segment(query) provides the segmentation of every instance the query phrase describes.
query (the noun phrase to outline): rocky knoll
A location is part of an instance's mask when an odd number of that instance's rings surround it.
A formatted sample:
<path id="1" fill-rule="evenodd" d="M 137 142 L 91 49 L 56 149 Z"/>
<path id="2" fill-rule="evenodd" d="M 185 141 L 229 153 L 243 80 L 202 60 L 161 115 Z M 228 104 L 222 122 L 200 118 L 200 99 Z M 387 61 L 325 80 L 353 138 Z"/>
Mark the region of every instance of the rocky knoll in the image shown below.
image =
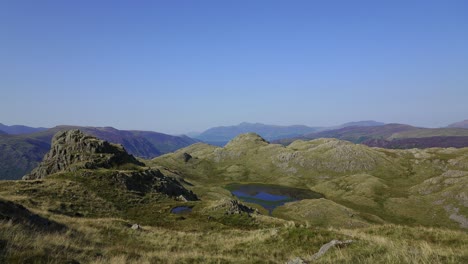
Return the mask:
<path id="1" fill-rule="evenodd" d="M 143 194 L 154 192 L 163 193 L 171 197 L 175 197 L 179 200 L 186 201 L 191 201 L 199 199 L 193 192 L 186 189 L 176 180 L 170 177 L 164 176 L 159 170 L 149 169 L 142 171 L 130 171 L 118 172 L 112 176 L 113 180 L 118 183 L 127 190 Z"/>
<path id="2" fill-rule="evenodd" d="M 139 165 L 140 166 L 145 165 L 126 152 L 123 146 L 110 143 L 82 133 L 80 130 L 75 129 L 56 133 L 52 140 L 52 145 L 50 150 L 44 157 L 43 161 L 31 173 L 24 176 L 24 180 L 45 178 L 47 175 L 62 171 L 75 171 L 81 169 L 110 168 L 127 164 Z"/>

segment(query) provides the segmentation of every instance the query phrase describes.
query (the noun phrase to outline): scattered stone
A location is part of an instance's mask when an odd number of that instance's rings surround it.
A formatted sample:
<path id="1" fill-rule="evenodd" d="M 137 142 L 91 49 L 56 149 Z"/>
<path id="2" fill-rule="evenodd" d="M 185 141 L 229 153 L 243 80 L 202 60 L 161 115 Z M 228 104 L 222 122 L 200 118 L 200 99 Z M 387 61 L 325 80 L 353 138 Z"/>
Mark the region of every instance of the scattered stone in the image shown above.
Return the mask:
<path id="1" fill-rule="evenodd" d="M 302 259 L 298 257 L 297 257 L 293 259 L 288 261 L 286 264 L 307 264 L 307 262 L 306 262 Z"/>
<path id="2" fill-rule="evenodd" d="M 189 201 L 182 195 L 178 195 L 180 196 L 177 196 L 176 200 L 185 202 Z"/>
<path id="3" fill-rule="evenodd" d="M 335 246 L 339 247 L 343 247 L 348 245 L 349 244 L 354 242 L 354 240 L 347 240 L 343 241 L 337 240 L 333 240 L 328 243 L 324 244 L 319 250 L 318 252 L 311 256 L 304 258 L 297 257 L 288 261 L 286 264 L 306 264 L 310 262 L 314 261 L 318 259 L 322 256 L 331 248 Z"/>
<path id="4" fill-rule="evenodd" d="M 140 225 L 138 224 L 133 224 L 131 227 L 131 229 L 135 230 L 139 230 L 142 229 Z"/>
<path id="5" fill-rule="evenodd" d="M 351 240 L 347 240 L 343 241 L 337 240 L 333 240 L 328 243 L 324 245 L 320 248 L 318 252 L 313 255 L 312 255 L 311 259 L 314 260 L 318 259 L 319 258 L 323 255 L 331 248 L 335 246 L 339 246 L 339 247 L 348 245 L 349 244 L 355 241 Z"/>

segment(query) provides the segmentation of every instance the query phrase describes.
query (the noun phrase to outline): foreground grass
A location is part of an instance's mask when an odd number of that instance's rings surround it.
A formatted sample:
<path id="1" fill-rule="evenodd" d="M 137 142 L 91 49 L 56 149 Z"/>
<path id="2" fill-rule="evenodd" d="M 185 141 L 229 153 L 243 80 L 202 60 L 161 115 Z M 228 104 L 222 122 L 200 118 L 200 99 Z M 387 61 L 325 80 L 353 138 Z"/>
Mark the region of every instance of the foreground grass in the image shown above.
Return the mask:
<path id="1" fill-rule="evenodd" d="M 283 263 L 289 259 L 296 257 L 307 259 L 323 245 L 333 239 L 352 239 L 356 241 L 346 248 L 336 248 L 331 250 L 316 262 L 321 263 L 468 263 L 468 236 L 465 232 L 443 229 L 386 225 L 357 229 L 326 229 L 296 225 L 291 221 L 276 227 L 264 228 L 249 230 L 233 228 L 212 231 L 208 230 L 180 231 L 175 228 L 167 228 L 152 226 L 144 226 L 142 230 L 132 230 L 127 222 L 121 219 L 106 218 L 90 219 L 61 216 L 53 216 L 54 220 L 66 224 L 70 229 L 62 232 L 40 232 L 6 221 L 0 222 L 1 263 L 177 263 Z"/>

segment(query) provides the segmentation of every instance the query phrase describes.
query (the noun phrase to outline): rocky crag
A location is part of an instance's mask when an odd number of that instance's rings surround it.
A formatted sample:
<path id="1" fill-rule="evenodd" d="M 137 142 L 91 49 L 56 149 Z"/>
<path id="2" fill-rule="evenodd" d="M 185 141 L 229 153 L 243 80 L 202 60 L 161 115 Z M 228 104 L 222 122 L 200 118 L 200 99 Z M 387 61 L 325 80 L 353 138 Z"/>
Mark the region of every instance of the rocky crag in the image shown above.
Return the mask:
<path id="1" fill-rule="evenodd" d="M 197 196 L 192 192 L 183 187 L 177 180 L 166 176 L 156 169 L 150 169 L 143 167 L 145 164 L 139 161 L 133 156 L 127 153 L 122 145 L 113 144 L 86 134 L 76 129 L 57 133 L 53 138 L 51 148 L 37 168 L 22 178 L 26 180 L 42 179 L 52 174 L 59 173 L 73 172 L 77 176 L 84 176 L 91 180 L 95 178 L 93 170 L 98 169 L 108 169 L 107 174 L 113 184 L 129 191 L 142 194 L 146 194 L 152 192 L 161 193 L 177 199 L 186 201 L 197 200 Z"/>
<path id="2" fill-rule="evenodd" d="M 27 180 L 34 179 L 40 179 L 46 177 L 47 175 L 62 171 L 75 171 L 81 169 L 111 168 L 127 164 L 131 164 L 139 166 L 144 166 L 144 164 L 131 155 L 126 152 L 122 145 L 113 144 L 82 133 L 80 130 L 75 129 L 56 133 L 52 140 L 52 145 L 50 150 L 45 156 L 42 162 L 31 173 L 24 176 L 23 179 Z"/>

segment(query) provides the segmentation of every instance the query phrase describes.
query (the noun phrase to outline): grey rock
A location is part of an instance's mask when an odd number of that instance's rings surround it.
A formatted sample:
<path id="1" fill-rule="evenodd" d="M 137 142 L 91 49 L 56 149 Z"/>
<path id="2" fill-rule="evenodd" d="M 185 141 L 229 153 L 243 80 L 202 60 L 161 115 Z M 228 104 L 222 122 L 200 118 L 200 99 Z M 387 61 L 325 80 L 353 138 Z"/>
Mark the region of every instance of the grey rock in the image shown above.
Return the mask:
<path id="1" fill-rule="evenodd" d="M 142 229 L 140 225 L 138 224 L 133 224 L 131 227 L 131 229 L 135 230 L 139 230 Z"/>
<path id="2" fill-rule="evenodd" d="M 163 175 L 159 170 L 151 169 L 140 171 L 118 171 L 113 174 L 113 181 L 116 182 L 125 189 L 143 194 L 154 192 L 166 194 L 168 196 L 179 200 L 181 196 L 187 201 L 191 201 L 198 200 L 198 197 L 191 191 L 184 188 L 176 179 Z"/>
<path id="3" fill-rule="evenodd" d="M 226 215 L 239 214 L 247 213 L 249 215 L 254 214 L 258 214 L 258 210 L 247 206 L 243 204 L 237 200 L 231 199 L 223 199 L 216 205 L 211 209 L 216 210 L 224 210 L 224 211 Z"/>
<path id="4" fill-rule="evenodd" d="M 298 257 L 295 257 L 297 258 L 292 259 L 285 263 L 288 264 L 307 264 L 307 262 L 306 262 L 302 259 Z"/>
<path id="5" fill-rule="evenodd" d="M 53 138 L 50 151 L 45 155 L 43 161 L 29 174 L 23 177 L 24 180 L 40 179 L 46 177 L 51 174 L 63 171 L 75 171 L 81 169 L 111 168 L 117 166 L 127 164 L 131 164 L 139 166 L 145 165 L 140 162 L 134 157 L 126 152 L 122 145 L 112 144 L 106 141 L 87 135 L 76 129 L 56 133 Z"/>
<path id="6" fill-rule="evenodd" d="M 345 246 L 355 241 L 351 240 L 347 240 L 343 241 L 337 240 L 333 240 L 328 243 L 324 244 L 319 250 L 319 251 L 312 256 L 312 260 L 315 260 L 319 258 L 323 255 L 331 248 L 335 246 Z"/>

